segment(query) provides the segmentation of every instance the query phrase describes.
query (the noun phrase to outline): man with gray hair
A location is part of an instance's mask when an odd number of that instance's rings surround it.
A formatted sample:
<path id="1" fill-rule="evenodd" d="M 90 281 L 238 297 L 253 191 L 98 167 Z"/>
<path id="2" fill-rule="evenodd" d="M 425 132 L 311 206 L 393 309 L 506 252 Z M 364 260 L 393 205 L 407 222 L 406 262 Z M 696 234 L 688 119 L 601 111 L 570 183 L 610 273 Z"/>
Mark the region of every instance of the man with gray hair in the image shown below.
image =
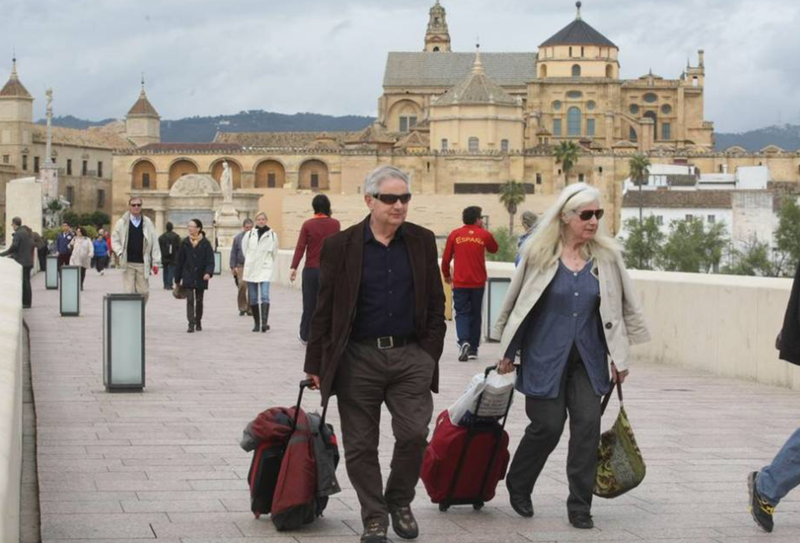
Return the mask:
<path id="1" fill-rule="evenodd" d="M 382 166 L 368 174 L 364 186 L 364 199 L 370 213 L 364 221 L 324 240 L 320 261 L 320 286 L 316 310 L 313 317 L 305 362 L 307 376 L 321 391 L 324 405 L 332 394 L 337 394 L 347 471 L 359 499 L 364 530 L 361 543 L 385 543 L 390 516 L 393 529 L 400 538 L 417 538 L 419 528 L 410 507 L 419 477 L 433 406 L 432 392 L 438 392 L 438 361 L 441 356 L 446 329 L 444 319 L 444 297 L 434 232 L 405 221 L 411 197 L 409 177 L 394 166 Z M 384 402 L 391 414 L 395 444 L 390 474 L 384 491 L 378 454 L 381 409 Z"/>
<path id="2" fill-rule="evenodd" d="M 30 282 L 30 276 L 33 265 L 33 245 L 30 231 L 27 227 L 23 227 L 21 218 L 15 216 L 12 220 L 12 228 L 14 232 L 12 236 L 12 242 L 8 249 L 0 254 L 0 256 L 9 256 L 22 266 L 22 302 L 23 308 L 30 308 L 32 303 L 32 294 Z"/>
<path id="3" fill-rule="evenodd" d="M 234 277 L 238 290 L 237 302 L 240 316 L 247 315 L 252 315 L 248 299 L 247 284 L 243 277 L 245 258 L 242 248 L 242 240 L 245 234 L 253 229 L 253 220 L 247 217 L 243 222 L 243 230 L 235 236 L 232 243 L 229 264 L 231 272 Z"/>

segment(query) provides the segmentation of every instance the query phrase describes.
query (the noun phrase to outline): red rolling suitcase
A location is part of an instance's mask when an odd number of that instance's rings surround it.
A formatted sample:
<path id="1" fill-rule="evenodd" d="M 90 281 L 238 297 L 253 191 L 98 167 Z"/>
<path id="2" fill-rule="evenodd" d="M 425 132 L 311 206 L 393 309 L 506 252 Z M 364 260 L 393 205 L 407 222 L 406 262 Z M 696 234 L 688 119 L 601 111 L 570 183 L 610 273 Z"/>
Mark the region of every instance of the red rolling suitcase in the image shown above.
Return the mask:
<path id="1" fill-rule="evenodd" d="M 433 435 L 424 457 L 421 475 L 422 480 L 433 503 L 438 503 L 440 511 L 446 511 L 452 505 L 470 504 L 477 510 L 494 497 L 497 484 L 505 475 L 510 457 L 508 449 L 509 437 L 504 429 L 514 392 L 512 388 L 502 422 L 493 419 L 482 420 L 474 416 L 470 418 L 467 426 L 454 425 L 450 420 L 447 409 L 439 415 Z M 496 366 L 490 366 L 485 371 L 486 377 Z M 481 396 L 478 401 L 475 413 L 479 411 Z"/>

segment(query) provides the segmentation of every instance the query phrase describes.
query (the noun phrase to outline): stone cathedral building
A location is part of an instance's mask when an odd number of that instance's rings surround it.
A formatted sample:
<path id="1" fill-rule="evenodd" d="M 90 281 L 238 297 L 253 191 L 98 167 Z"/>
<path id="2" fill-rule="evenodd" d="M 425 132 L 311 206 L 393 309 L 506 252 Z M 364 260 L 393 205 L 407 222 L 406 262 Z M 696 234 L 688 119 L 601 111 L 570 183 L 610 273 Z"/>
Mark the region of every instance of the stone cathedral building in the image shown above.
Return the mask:
<path id="1" fill-rule="evenodd" d="M 173 212 L 175 197 L 186 197 L 184 186 L 200 186 L 177 181 L 189 174 L 207 175 L 219 181 L 224 160 L 229 164 L 238 193 L 267 213 L 285 248 L 293 244 L 297 230 L 310 211 L 310 192 L 325 192 L 331 197 L 337 217 L 348 225 L 365 214 L 360 187 L 367 172 L 382 164 L 394 164 L 411 175 L 415 198 L 410 217 L 443 236 L 457 223 L 463 206 L 481 204 L 493 227 L 505 224 L 508 216 L 495 197 L 500 185 L 511 179 L 523 183 L 530 195 L 522 208 L 542 210 L 566 182 L 587 181 L 603 189 L 613 228 L 618 229 L 623 180 L 627 177 L 631 153 L 646 152 L 653 163 L 693 165 L 698 172 L 734 172 L 738 166 L 767 165 L 776 181 L 800 181 L 800 154 L 771 146 L 755 154 L 736 147 L 722 152 L 714 151 L 713 124 L 704 119 L 705 72 L 703 51 L 699 51 L 695 66 L 688 65 L 672 80 L 650 73 L 634 79 L 620 79 L 620 63 L 625 53 L 609 38 L 588 23 L 579 1 L 573 18 L 551 36 L 543 38 L 536 52 L 516 53 L 453 50 L 445 7 L 437 1 L 427 13 L 427 27 L 421 26 L 418 52 L 388 52 L 375 124 L 357 132 L 308 132 L 218 133 L 211 143 L 161 143 L 158 113 L 143 92 L 115 134 L 120 143 L 114 145 L 111 200 L 113 218 L 123 214 L 130 194 L 143 196 L 146 211 L 160 228 L 167 220 L 183 221 L 188 211 Z M 553 145 L 570 140 L 581 146 L 581 156 L 567 179 L 553 156 Z M 215 194 L 204 194 L 196 201 L 215 202 Z M 5 115 L 0 95 L 0 123 Z M 240 215 L 252 214 L 249 203 Z"/>

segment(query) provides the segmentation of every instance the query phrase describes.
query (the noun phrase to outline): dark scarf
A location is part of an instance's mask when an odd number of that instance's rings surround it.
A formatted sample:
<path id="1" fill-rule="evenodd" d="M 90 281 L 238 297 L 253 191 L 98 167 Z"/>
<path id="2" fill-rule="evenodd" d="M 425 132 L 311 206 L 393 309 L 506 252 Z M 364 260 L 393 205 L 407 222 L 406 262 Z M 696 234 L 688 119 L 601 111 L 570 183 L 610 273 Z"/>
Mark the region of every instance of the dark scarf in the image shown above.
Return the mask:
<path id="1" fill-rule="evenodd" d="M 264 226 L 263 228 L 261 227 L 256 227 L 256 229 L 258 233 L 258 239 L 260 240 L 263 235 L 270 230 L 269 226 Z"/>

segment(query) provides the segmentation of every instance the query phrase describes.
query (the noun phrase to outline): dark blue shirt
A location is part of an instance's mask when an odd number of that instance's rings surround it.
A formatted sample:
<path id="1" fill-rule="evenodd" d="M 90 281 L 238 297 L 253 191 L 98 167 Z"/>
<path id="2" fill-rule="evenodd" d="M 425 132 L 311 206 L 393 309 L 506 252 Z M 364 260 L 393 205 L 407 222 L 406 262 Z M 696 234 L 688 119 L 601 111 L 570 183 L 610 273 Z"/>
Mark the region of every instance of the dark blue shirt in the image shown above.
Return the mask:
<path id="1" fill-rule="evenodd" d="M 69 244 L 75 236 L 71 233 L 66 234 L 62 232 L 58 236 L 56 240 L 56 250 L 58 254 L 67 254 L 71 252 L 71 249 L 69 248 Z"/>
<path id="2" fill-rule="evenodd" d="M 414 334 L 415 329 L 414 317 L 415 309 L 413 277 L 407 247 L 403 238 L 402 225 L 396 232 L 388 247 L 379 242 L 375 237 L 367 221 L 365 229 L 362 273 L 357 304 L 356 314 L 351 337 L 356 340 L 394 335 L 399 336 Z"/>
<path id="3" fill-rule="evenodd" d="M 600 294 L 598 278 L 592 273 L 593 264 L 590 260 L 580 272 L 573 272 L 559 260 L 558 271 L 538 302 L 520 327 L 506 352 L 506 357 L 513 359 L 516 352 L 521 348 L 521 369 L 517 382 L 517 389 L 528 396 L 548 398 L 558 397 L 561 380 L 573 345 L 577 348 L 596 394 L 601 395 L 607 393 L 609 388 L 609 377 L 607 359 L 607 348 L 599 314 Z"/>

